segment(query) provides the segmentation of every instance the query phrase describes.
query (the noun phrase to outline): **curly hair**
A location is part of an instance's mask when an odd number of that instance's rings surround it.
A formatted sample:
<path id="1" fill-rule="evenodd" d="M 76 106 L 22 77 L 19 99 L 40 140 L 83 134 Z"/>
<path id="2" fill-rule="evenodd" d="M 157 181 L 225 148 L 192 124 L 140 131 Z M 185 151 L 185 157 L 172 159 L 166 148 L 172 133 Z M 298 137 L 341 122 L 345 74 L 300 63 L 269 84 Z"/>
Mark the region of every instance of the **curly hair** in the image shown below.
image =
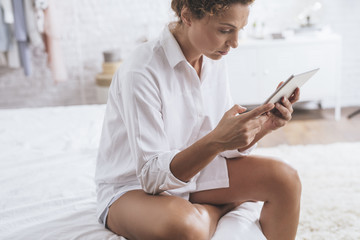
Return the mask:
<path id="1" fill-rule="evenodd" d="M 181 23 L 181 11 L 183 7 L 187 7 L 195 18 L 200 19 L 207 15 L 213 16 L 214 15 L 218 15 L 220 14 L 227 9 L 228 9 L 231 4 L 238 3 L 245 5 L 249 5 L 253 3 L 255 0 L 172 0 L 171 5 L 171 7 L 179 18 L 179 22 Z"/>

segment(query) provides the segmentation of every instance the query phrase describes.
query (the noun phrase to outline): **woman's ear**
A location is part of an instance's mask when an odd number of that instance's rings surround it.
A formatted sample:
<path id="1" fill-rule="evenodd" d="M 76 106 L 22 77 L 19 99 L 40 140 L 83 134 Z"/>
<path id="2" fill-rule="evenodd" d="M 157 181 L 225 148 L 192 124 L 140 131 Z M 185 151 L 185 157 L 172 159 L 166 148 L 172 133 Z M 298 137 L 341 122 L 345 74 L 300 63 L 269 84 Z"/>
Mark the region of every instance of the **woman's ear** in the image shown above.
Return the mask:
<path id="1" fill-rule="evenodd" d="M 185 25 L 190 26 L 191 26 L 192 20 L 191 22 L 192 18 L 191 20 L 192 15 L 190 11 L 187 7 L 183 7 L 181 11 L 181 20 Z"/>

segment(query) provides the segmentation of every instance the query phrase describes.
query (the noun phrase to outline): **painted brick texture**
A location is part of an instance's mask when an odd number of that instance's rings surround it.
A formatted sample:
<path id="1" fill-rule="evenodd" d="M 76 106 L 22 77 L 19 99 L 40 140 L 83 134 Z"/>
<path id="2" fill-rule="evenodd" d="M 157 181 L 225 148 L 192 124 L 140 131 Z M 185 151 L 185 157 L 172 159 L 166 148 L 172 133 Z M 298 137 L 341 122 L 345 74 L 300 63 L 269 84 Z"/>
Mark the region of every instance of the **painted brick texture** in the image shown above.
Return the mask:
<path id="1" fill-rule="evenodd" d="M 111 49 L 120 49 L 124 59 L 144 38 L 151 39 L 158 35 L 165 25 L 175 17 L 170 9 L 170 0 L 69 0 L 56 1 L 56 6 L 61 19 L 61 43 L 69 79 L 65 82 L 55 83 L 47 64 L 47 56 L 40 47 L 31 47 L 32 56 L 33 76 L 25 77 L 21 69 L 11 69 L 0 67 L 0 108 L 35 107 L 100 103 L 96 97 L 95 75 L 100 72 L 103 59 L 102 52 Z M 360 105 L 360 46 L 357 42 L 360 38 L 360 1 L 356 0 L 341 1 L 337 0 L 319 0 L 324 4 L 317 21 L 331 25 L 335 32 L 343 35 L 343 69 L 342 100 L 344 106 Z M 295 16 L 308 4 L 314 2 L 310 0 L 299 1 L 295 0 L 280 0 L 270 2 L 266 0 L 257 0 L 253 7 L 249 23 L 250 25 L 254 21 L 265 21 L 267 30 L 275 30 L 294 26 L 298 23 Z"/>

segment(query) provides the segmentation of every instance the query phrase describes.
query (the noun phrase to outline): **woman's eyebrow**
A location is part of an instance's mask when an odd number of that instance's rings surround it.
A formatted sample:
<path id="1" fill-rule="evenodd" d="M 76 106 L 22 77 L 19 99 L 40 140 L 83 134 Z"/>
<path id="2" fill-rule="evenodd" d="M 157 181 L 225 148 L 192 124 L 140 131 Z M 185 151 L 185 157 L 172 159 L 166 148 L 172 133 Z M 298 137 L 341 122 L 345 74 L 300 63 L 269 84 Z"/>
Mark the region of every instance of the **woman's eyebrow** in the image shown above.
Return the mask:
<path id="1" fill-rule="evenodd" d="M 226 25 L 231 27 L 237 29 L 237 27 L 231 24 L 227 23 L 219 23 L 222 25 Z"/>

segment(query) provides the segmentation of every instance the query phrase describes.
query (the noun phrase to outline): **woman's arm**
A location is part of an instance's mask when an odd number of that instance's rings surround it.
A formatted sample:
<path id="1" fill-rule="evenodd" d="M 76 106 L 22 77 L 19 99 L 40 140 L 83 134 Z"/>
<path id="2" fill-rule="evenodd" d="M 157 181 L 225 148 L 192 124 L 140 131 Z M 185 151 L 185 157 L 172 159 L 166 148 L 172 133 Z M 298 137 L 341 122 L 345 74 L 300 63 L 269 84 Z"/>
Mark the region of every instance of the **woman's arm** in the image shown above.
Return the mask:
<path id="1" fill-rule="evenodd" d="M 170 169 L 174 176 L 183 181 L 187 182 L 201 170 L 218 154 L 226 150 L 230 150 L 242 148 L 249 148 L 249 145 L 255 142 L 256 137 L 260 137 L 259 132 L 261 131 L 263 123 L 268 120 L 268 116 L 263 114 L 273 109 L 274 105 L 272 104 L 267 104 L 258 107 L 247 113 L 243 113 L 245 109 L 237 105 L 226 112 L 216 128 L 207 135 L 202 138 L 189 147 L 178 153 L 172 160 L 170 164 Z"/>
<path id="2" fill-rule="evenodd" d="M 291 120 L 293 111 L 292 104 L 299 100 L 300 90 L 297 88 L 292 96 L 288 99 L 283 97 L 280 103 L 275 103 L 275 109 L 273 104 L 268 104 L 260 106 L 247 113 L 241 114 L 244 110 L 241 106 L 236 105 L 226 113 L 216 128 L 207 135 L 183 151 L 178 153 L 173 159 L 170 165 L 170 169 L 176 177 L 183 181 L 187 181 L 203 168 L 219 153 L 226 150 L 238 149 L 240 152 L 250 148 L 266 135 L 275 130 L 284 126 L 287 122 Z"/>

